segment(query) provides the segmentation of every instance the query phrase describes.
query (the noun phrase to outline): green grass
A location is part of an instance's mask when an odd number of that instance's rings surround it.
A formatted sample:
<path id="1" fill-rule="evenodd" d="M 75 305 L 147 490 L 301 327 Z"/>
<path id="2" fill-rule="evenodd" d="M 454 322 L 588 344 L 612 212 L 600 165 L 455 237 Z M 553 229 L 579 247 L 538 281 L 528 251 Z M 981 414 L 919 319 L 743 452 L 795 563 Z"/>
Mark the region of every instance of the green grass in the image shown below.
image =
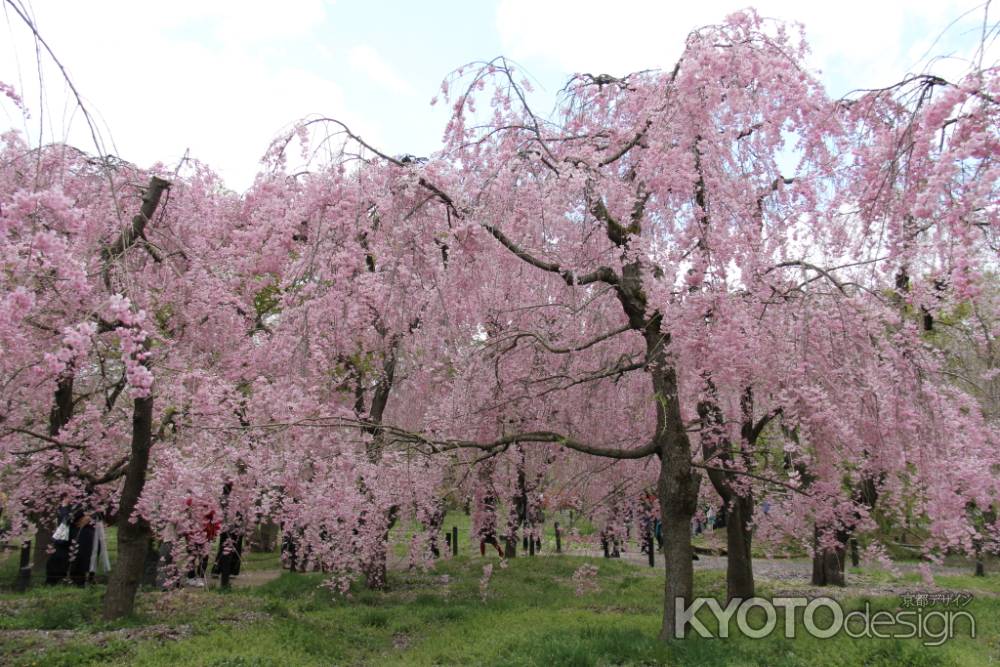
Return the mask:
<path id="1" fill-rule="evenodd" d="M 464 556 L 438 562 L 432 572 L 392 572 L 389 591 L 376 593 L 354 586 L 349 598 L 336 598 L 320 585 L 323 575 L 286 573 L 259 587 L 228 592 L 188 590 L 173 594 L 141 593 L 137 615 L 120 623 L 105 623 L 98 618 L 102 589 L 38 588 L 25 595 L 0 593 L 0 665 L 30 665 L 264 666 L 353 664 L 448 665 L 730 665 L 734 666 L 853 665 L 983 665 L 1000 662 L 1000 600 L 995 595 L 1000 577 L 939 577 L 940 584 L 978 592 L 967 608 L 977 618 L 978 639 L 956 638 L 937 648 L 924 647 L 919 640 L 813 639 L 800 632 L 796 639 L 784 639 L 778 631 L 763 641 L 737 637 L 722 640 L 693 637 L 666 647 L 656 640 L 662 605 L 663 572 L 619 561 L 568 556 L 513 559 L 507 569 L 496 567 L 484 602 L 480 597 L 479 581 L 484 563 L 497 561 Z M 586 562 L 598 566 L 598 590 L 581 596 L 575 595 L 572 573 Z M 698 571 L 695 590 L 701 595 L 723 596 L 723 573 Z M 847 604 L 859 609 L 866 601 L 878 609 L 895 609 L 901 602 L 896 598 L 852 599 Z M 767 597 L 772 587 L 762 581 L 760 594 Z"/>
<path id="2" fill-rule="evenodd" d="M 241 560 L 241 571 L 277 570 L 281 568 L 280 555 L 278 551 L 268 553 L 268 552 L 259 553 L 251 552 L 244 547 Z"/>

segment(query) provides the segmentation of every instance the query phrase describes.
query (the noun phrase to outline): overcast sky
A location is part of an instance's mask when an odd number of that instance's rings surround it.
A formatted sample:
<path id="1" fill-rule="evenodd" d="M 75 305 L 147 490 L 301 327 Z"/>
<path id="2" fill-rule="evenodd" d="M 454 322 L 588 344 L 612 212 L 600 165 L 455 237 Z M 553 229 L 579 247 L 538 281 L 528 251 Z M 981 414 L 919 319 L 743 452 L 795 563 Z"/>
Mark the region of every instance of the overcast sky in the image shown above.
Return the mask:
<path id="1" fill-rule="evenodd" d="M 335 0 L 36 0 L 28 5 L 39 28 L 98 120 L 109 149 L 140 165 L 176 163 L 186 151 L 214 167 L 235 190 L 247 188 L 272 137 L 295 120 L 312 113 L 342 118 L 365 138 L 392 153 L 430 154 L 438 147 L 445 120 L 443 107 L 428 105 L 446 74 L 463 64 L 504 54 L 520 63 L 549 102 L 572 72 L 621 74 L 640 69 L 673 66 L 687 33 L 697 26 L 717 22 L 747 2 L 716 1 L 558 0 Z M 833 94 L 892 83 L 908 72 L 925 70 L 930 56 L 947 56 L 932 66 L 949 77 L 965 70 L 981 39 L 984 16 L 983 5 L 971 0 L 761 0 L 754 5 L 766 16 L 803 22 L 814 51 L 812 61 Z M 1 0 L 4 10 L 0 34 L 0 81 L 16 87 L 33 114 L 26 122 L 7 101 L 0 100 L 0 127 L 16 127 L 36 138 L 43 123 L 45 141 L 67 140 L 89 151 L 95 150 L 80 116 L 70 103 L 59 71 L 47 60 L 43 65 L 41 93 L 34 45 L 20 18 Z M 998 59 L 994 43 L 985 60 Z"/>

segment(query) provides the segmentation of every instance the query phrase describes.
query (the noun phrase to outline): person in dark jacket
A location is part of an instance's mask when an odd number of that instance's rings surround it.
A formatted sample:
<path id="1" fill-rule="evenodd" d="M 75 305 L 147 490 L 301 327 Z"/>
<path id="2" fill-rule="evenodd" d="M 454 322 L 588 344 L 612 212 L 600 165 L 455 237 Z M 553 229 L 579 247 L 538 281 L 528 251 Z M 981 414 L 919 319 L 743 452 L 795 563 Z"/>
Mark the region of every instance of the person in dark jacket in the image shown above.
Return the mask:
<path id="1" fill-rule="evenodd" d="M 76 512 L 71 528 L 71 539 L 69 569 L 69 578 L 75 586 L 83 587 L 87 581 L 93 552 L 95 535 L 95 526 L 91 513 L 82 511 Z"/>
<path id="2" fill-rule="evenodd" d="M 65 524 L 69 528 L 65 539 L 58 539 L 63 533 L 58 527 L 52 541 L 53 550 L 46 563 L 46 583 L 52 586 L 69 578 L 76 586 L 84 586 L 87 580 L 93 548 L 95 531 L 91 515 L 82 507 L 77 506 L 60 509 L 58 526 Z"/>

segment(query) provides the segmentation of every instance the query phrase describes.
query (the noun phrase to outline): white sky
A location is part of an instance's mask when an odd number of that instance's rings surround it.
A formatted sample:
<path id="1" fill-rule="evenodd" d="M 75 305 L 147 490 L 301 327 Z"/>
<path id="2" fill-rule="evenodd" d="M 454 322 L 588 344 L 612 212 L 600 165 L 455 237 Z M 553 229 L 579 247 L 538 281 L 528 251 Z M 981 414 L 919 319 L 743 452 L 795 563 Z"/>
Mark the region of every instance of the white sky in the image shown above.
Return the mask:
<path id="1" fill-rule="evenodd" d="M 470 0 L 268 0 L 36 0 L 29 6 L 40 31 L 65 66 L 91 112 L 99 117 L 108 149 L 137 164 L 176 163 L 186 150 L 216 169 L 233 189 L 247 188 L 272 137 L 294 120 L 313 113 L 337 117 L 390 153 L 430 154 L 438 147 L 446 110 L 428 105 L 444 75 L 465 63 L 504 54 L 519 62 L 537 82 L 548 102 L 573 71 L 618 73 L 673 65 L 691 28 L 719 21 L 746 3 L 723 0 L 682 1 L 504 0 L 485 2 Z M 925 69 L 928 55 L 958 57 L 934 63 L 935 70 L 951 76 L 964 70 L 979 43 L 985 11 L 973 0 L 761 0 L 755 5 L 763 15 L 804 22 L 814 51 L 811 65 L 819 70 L 833 94 L 892 83 L 908 72 Z M 20 90 L 33 116 L 26 121 L 6 100 L 0 100 L 0 128 L 17 127 L 36 139 L 41 125 L 45 141 L 67 140 L 86 150 L 95 150 L 80 116 L 73 108 L 58 70 L 47 60 L 43 63 L 41 93 L 34 46 L 28 32 L 7 3 L 28 0 L 0 0 L 0 80 Z M 996 42 L 987 53 L 987 64 L 998 59 Z"/>

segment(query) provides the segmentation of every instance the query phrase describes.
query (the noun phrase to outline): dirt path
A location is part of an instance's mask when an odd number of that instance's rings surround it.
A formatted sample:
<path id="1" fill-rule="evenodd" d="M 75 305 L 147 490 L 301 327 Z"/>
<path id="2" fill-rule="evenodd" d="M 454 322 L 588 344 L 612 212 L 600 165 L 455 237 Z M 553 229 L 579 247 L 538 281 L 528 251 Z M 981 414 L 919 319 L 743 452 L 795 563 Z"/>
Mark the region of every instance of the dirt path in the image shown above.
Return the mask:
<path id="1" fill-rule="evenodd" d="M 814 587 L 810 584 L 812 563 L 809 559 L 761 558 L 753 561 L 755 578 L 760 582 L 766 582 L 775 595 L 792 594 L 796 595 L 837 597 L 852 596 L 887 596 L 906 595 L 944 590 L 939 586 L 916 582 L 884 581 L 884 574 L 877 578 L 869 573 L 883 569 L 863 567 L 860 574 L 846 573 L 847 586 L 843 589 Z M 262 585 L 281 576 L 283 570 L 277 569 L 244 571 L 232 581 L 234 588 L 247 588 Z M 637 550 L 621 553 L 621 560 L 641 566 L 652 575 L 659 575 L 663 566 L 662 555 L 656 553 L 655 566 L 648 569 L 648 557 Z M 694 566 L 695 570 L 714 571 L 726 571 L 726 560 L 725 556 L 700 555 Z M 932 574 L 936 576 L 954 576 L 971 574 L 971 566 L 963 567 L 952 565 L 931 565 Z M 894 564 L 899 574 L 919 573 L 919 563 L 903 562 Z M 566 554 L 600 558 L 604 554 L 598 550 L 571 550 Z M 405 563 L 398 558 L 389 564 L 392 569 L 405 569 Z M 557 555 L 547 549 L 538 555 L 543 557 Z M 991 594 L 981 591 L 976 594 L 986 596 Z M 218 580 L 213 580 L 213 586 L 218 586 Z"/>
<path id="2" fill-rule="evenodd" d="M 758 583 L 767 583 L 773 596 L 795 596 L 840 598 L 849 597 L 890 597 L 949 591 L 956 592 L 953 588 L 946 589 L 936 584 L 927 584 L 921 581 L 916 582 L 884 581 L 883 568 L 862 566 L 860 574 L 847 572 L 845 576 L 847 585 L 843 588 L 831 587 L 816 587 L 811 585 L 812 560 L 802 558 L 790 559 L 775 558 L 766 560 L 762 558 L 753 560 L 754 575 Z M 621 559 L 634 564 L 646 566 L 648 573 L 659 573 L 663 566 L 662 556 L 657 554 L 654 568 L 648 568 L 648 559 L 645 554 L 635 551 L 621 553 Z M 700 555 L 694 566 L 695 570 L 726 571 L 726 557 L 719 556 Z M 940 565 L 931 564 L 930 568 L 933 576 L 955 576 L 972 574 L 972 566 Z M 899 575 L 916 573 L 920 572 L 920 564 L 912 562 L 902 562 L 893 564 Z M 600 558 L 604 554 L 596 549 L 571 552 L 578 555 Z M 998 597 L 994 593 L 978 590 L 974 594 L 979 597 Z"/>

